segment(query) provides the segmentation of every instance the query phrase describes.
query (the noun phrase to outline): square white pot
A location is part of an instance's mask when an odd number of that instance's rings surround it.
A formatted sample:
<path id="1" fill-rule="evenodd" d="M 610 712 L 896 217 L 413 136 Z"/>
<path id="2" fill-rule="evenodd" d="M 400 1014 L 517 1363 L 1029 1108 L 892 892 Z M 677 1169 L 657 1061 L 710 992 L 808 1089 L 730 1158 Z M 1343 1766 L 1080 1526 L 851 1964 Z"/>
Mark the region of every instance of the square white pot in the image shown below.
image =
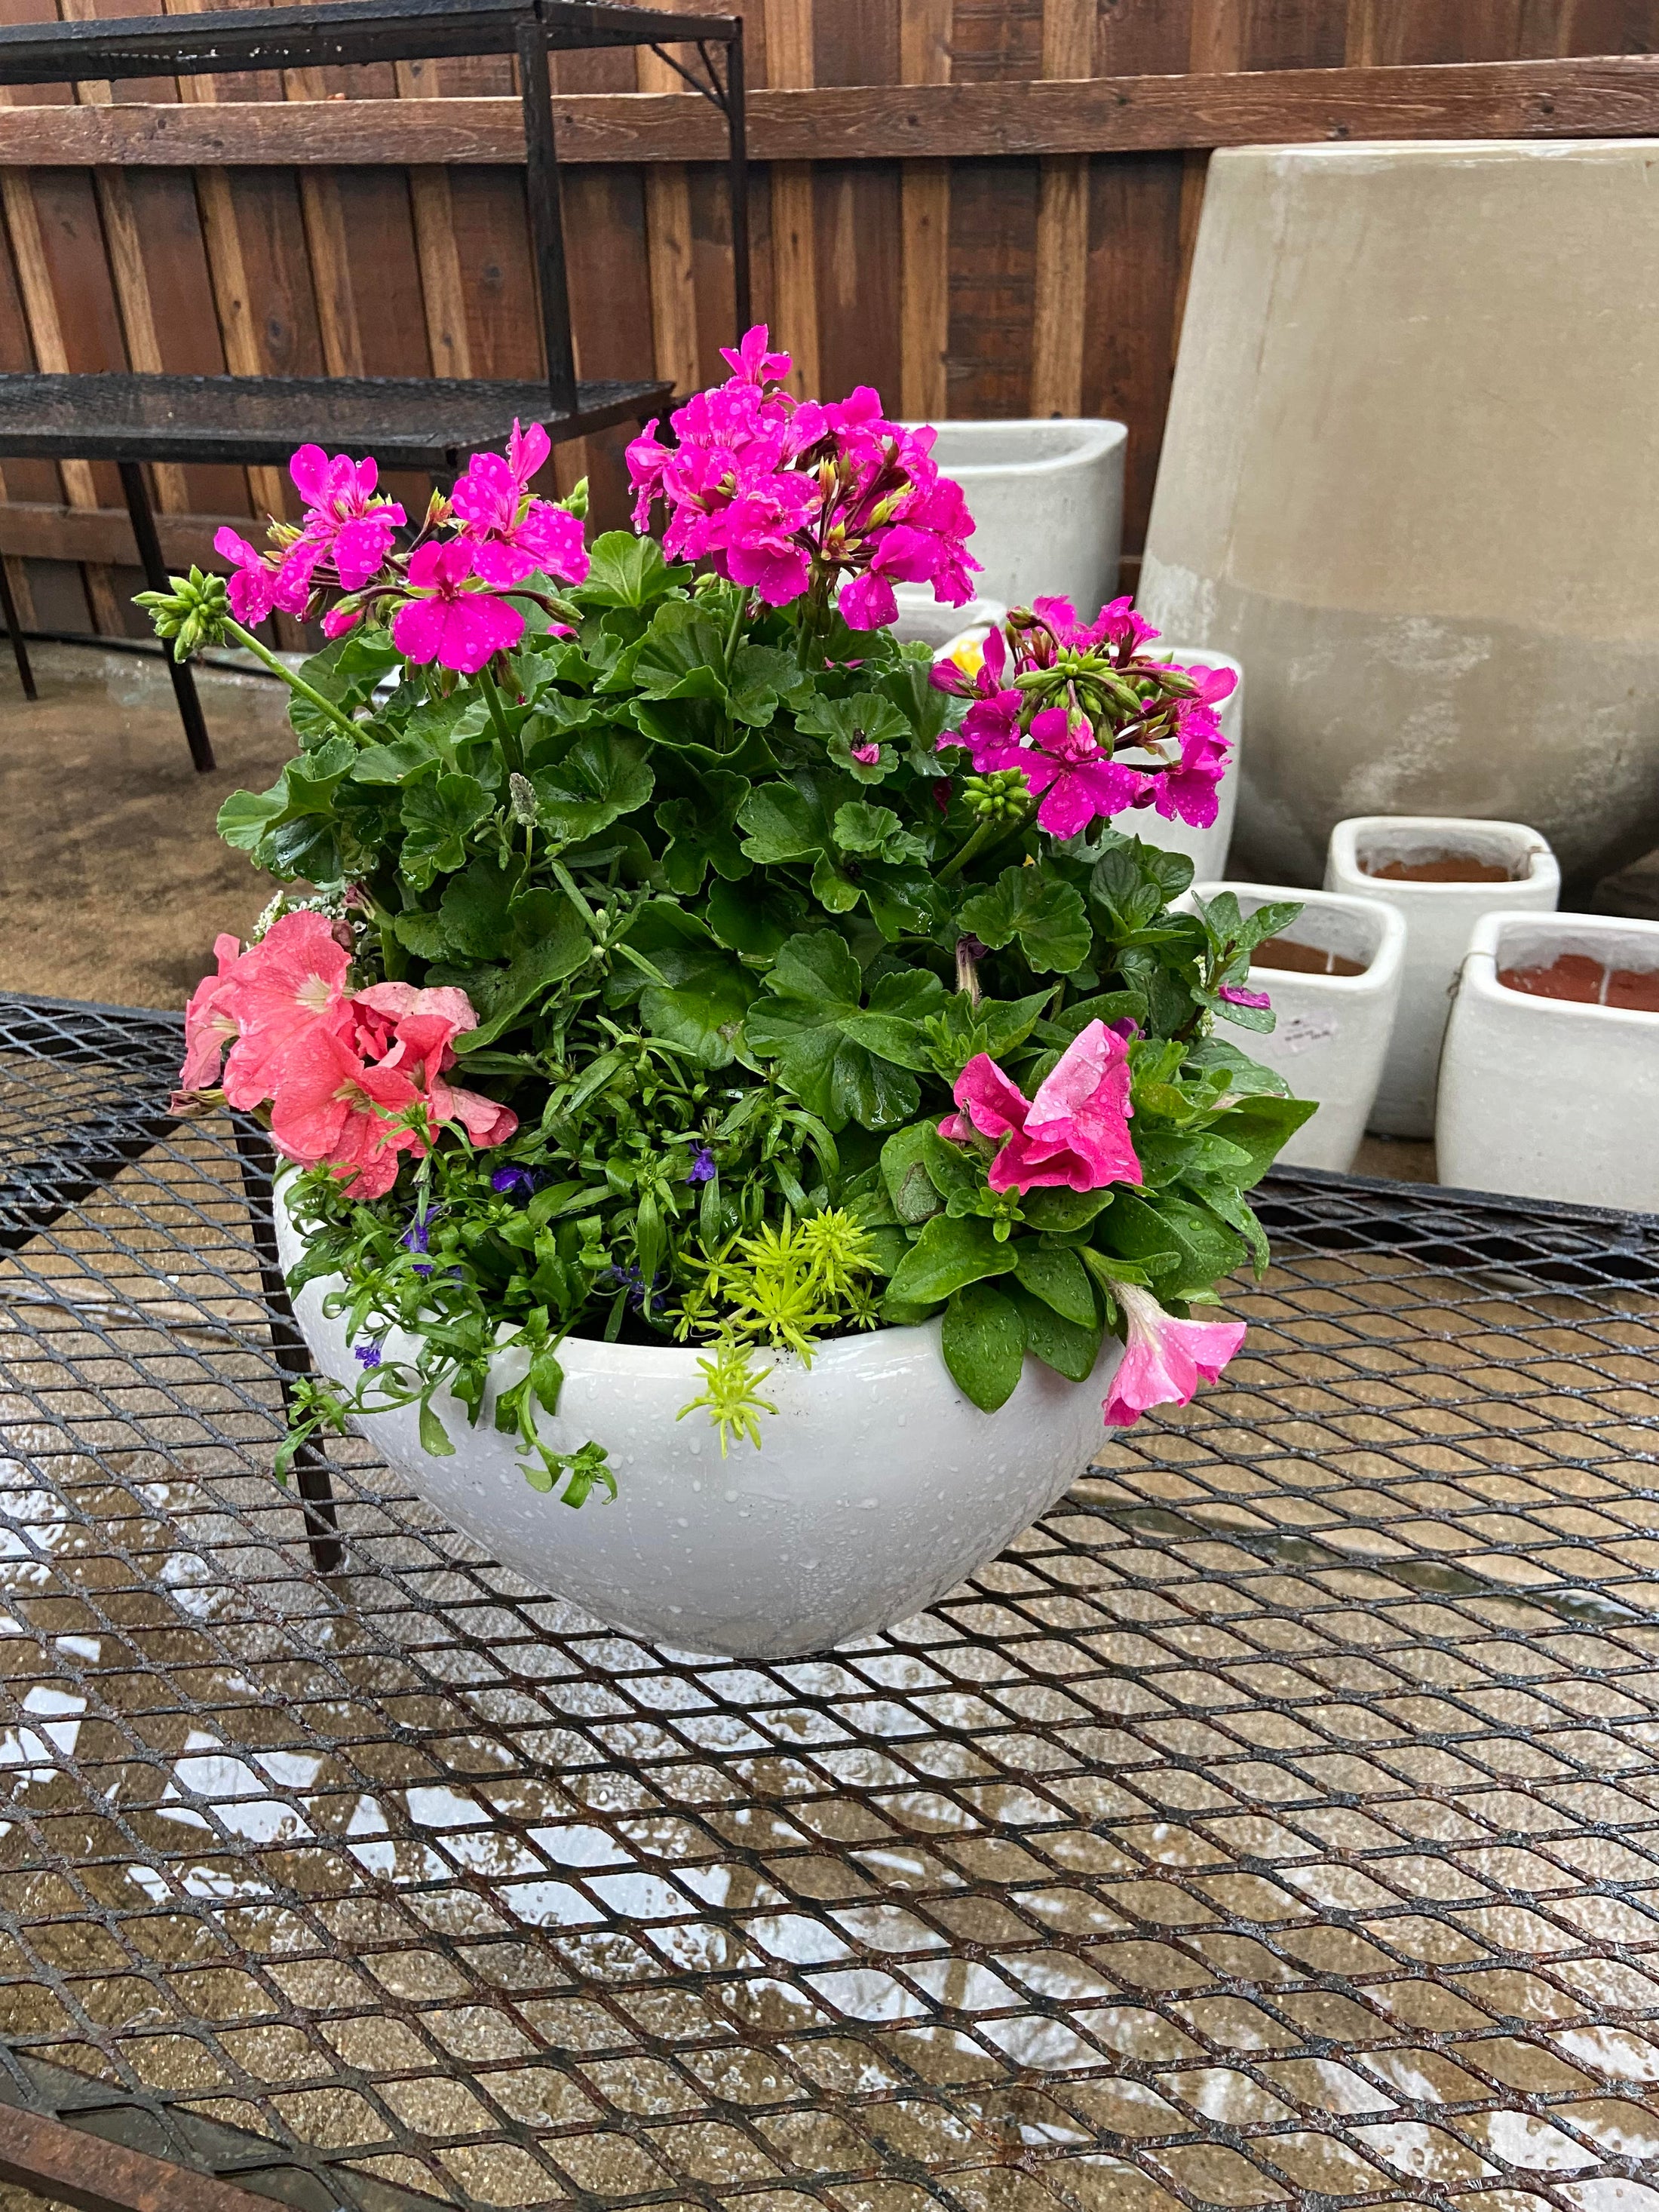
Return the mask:
<path id="1" fill-rule="evenodd" d="M 1279 1157 L 1287 1164 L 1346 1171 L 1365 1131 L 1382 1069 L 1401 994 L 1407 931 L 1401 915 L 1382 901 L 1365 896 L 1236 882 L 1195 882 L 1191 895 L 1206 902 L 1223 890 L 1231 890 L 1247 917 L 1265 903 L 1299 899 L 1304 911 L 1279 934 L 1289 941 L 1364 963 L 1362 974 L 1348 975 L 1251 966 L 1249 988 L 1269 994 L 1277 1019 L 1274 1030 L 1264 1035 L 1222 1029 L 1220 1033 L 1285 1079 L 1296 1096 L 1317 1101 L 1320 1110 L 1293 1135 Z"/>
<path id="2" fill-rule="evenodd" d="M 1434 1133 L 1437 1075 L 1453 988 L 1475 921 L 1485 914 L 1553 911 L 1559 896 L 1559 872 L 1549 846 L 1539 832 L 1517 823 L 1449 817 L 1370 816 L 1340 821 L 1330 835 L 1324 888 L 1383 901 L 1401 913 L 1407 926 L 1407 941 L 1400 1005 L 1370 1127 L 1381 1133 L 1423 1139 Z M 1459 854 L 1505 866 L 1511 872 L 1504 881 L 1441 883 L 1388 880 L 1368 873 L 1366 864 L 1419 863 Z"/>
<path id="3" fill-rule="evenodd" d="M 1223 733 L 1233 748 L 1218 789 L 1218 811 L 1214 823 L 1200 829 L 1179 821 L 1166 821 L 1152 809 L 1138 810 L 1117 818 L 1115 826 L 1152 845 L 1185 854 L 1194 864 L 1195 878 L 1218 878 L 1225 873 L 1240 786 L 1240 763 L 1244 731 L 1244 672 L 1240 663 L 1218 650 L 1158 640 L 1152 657 L 1165 658 L 1182 665 L 1231 670 L 1237 679 L 1233 691 L 1220 706 L 1218 716 Z"/>
<path id="4" fill-rule="evenodd" d="M 957 608 L 938 601 L 930 585 L 899 583 L 894 587 L 899 610 L 892 629 L 902 641 L 927 643 L 937 654 L 969 634 L 981 638 L 993 626 L 1004 621 L 1009 609 L 1003 602 L 981 596 Z"/>
<path id="5" fill-rule="evenodd" d="M 955 420 L 939 423 L 933 457 L 944 474 L 959 482 L 977 528 L 967 545 L 982 568 L 976 580 L 981 593 L 1010 605 L 1030 605 L 1039 595 L 1068 597 L 1085 620 L 1118 594 L 1127 428 L 1121 422 L 1098 418 L 1032 418 L 1006 420 Z"/>
<path id="6" fill-rule="evenodd" d="M 1444 1184 L 1576 1203 L 1659 1212 L 1659 1012 L 1532 996 L 1499 983 L 1499 970 L 1549 966 L 1564 952 L 1588 956 L 1607 968 L 1659 972 L 1659 923 L 1583 915 L 1535 915 L 1491 914 L 1477 921 L 1463 963 L 1442 1060 L 1436 1139 L 1440 1178 Z"/>

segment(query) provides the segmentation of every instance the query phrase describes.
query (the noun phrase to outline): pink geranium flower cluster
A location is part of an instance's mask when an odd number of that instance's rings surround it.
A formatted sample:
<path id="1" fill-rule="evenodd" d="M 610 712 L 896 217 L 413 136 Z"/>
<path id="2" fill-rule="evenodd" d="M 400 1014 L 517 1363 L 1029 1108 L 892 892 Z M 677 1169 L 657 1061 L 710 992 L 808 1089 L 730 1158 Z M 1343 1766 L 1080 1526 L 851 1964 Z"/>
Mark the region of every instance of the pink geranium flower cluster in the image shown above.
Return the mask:
<path id="1" fill-rule="evenodd" d="M 503 596 L 541 570 L 562 582 L 580 583 L 590 566 L 580 521 L 568 510 L 532 495 L 529 486 L 551 451 L 547 432 L 538 423 L 525 428 L 515 422 L 506 455 L 475 454 L 448 500 L 432 502 L 419 540 L 404 557 L 395 553 L 396 531 L 407 521 L 403 506 L 378 494 L 376 462 L 327 456 L 315 445 L 294 454 L 289 472 L 305 505 L 301 525 L 271 525 L 272 548 L 263 554 L 228 526 L 217 532 L 215 549 L 233 565 L 228 588 L 235 620 L 253 629 L 276 610 L 299 619 L 319 614 L 322 588 L 335 586 L 346 596 L 320 613 L 321 627 L 330 638 L 344 635 L 374 606 L 390 622 L 393 641 L 407 660 L 420 665 L 435 661 L 466 675 L 478 672 L 495 654 L 515 646 L 526 627 L 522 611 Z M 453 533 L 443 539 L 423 532 L 448 524 Z"/>
<path id="2" fill-rule="evenodd" d="M 207 1093 L 243 1111 L 269 1107 L 272 1139 L 284 1156 L 302 1165 L 331 1167 L 363 1200 L 383 1196 L 395 1182 L 402 1155 L 421 1158 L 442 1125 L 458 1126 L 473 1145 L 484 1148 L 505 1142 L 519 1126 L 512 1109 L 446 1079 L 456 1059 L 453 1040 L 477 1023 L 466 994 L 453 988 L 421 990 L 404 981 L 383 982 L 354 994 L 347 988 L 349 954 L 323 915 L 297 911 L 281 917 L 260 941 L 245 950 L 228 933 L 216 940 L 218 972 L 198 986 L 185 1013 L 185 1054 L 176 1107 Z"/>
<path id="3" fill-rule="evenodd" d="M 726 384 L 695 396 L 669 418 L 677 444 L 662 444 L 654 419 L 627 448 L 637 530 L 647 529 L 653 501 L 668 509 L 663 543 L 670 556 L 702 563 L 777 607 L 816 592 L 826 605 L 832 590 L 848 624 L 866 630 L 892 622 L 897 614 L 894 582 L 927 582 L 946 605 L 961 605 L 972 596 L 969 575 L 978 568 L 963 544 L 975 527 L 958 485 L 940 474 L 931 457 L 933 429 L 909 430 L 883 417 L 878 394 L 861 386 L 839 404 L 796 401 L 781 388 L 791 356 L 769 349 L 765 326 L 757 325 L 725 357 L 734 373 Z"/>
<path id="4" fill-rule="evenodd" d="M 1149 805 L 1164 817 L 1207 828 L 1218 815 L 1218 789 L 1231 749 L 1215 711 L 1236 687 L 1233 672 L 1153 660 L 1143 650 L 1160 635 L 1133 611 L 1126 597 L 1109 604 L 1092 623 L 1082 623 L 1067 599 L 1040 599 L 986 636 L 981 666 L 971 673 L 950 659 L 935 665 L 933 684 L 972 701 L 960 730 L 940 738 L 940 750 L 967 744 L 976 774 L 1018 769 L 1036 799 L 1038 826 L 1060 839 L 1079 836 L 1093 820 Z"/>
<path id="5" fill-rule="evenodd" d="M 940 1135 L 962 1145 L 988 1139 L 998 1147 L 986 1169 L 989 1188 L 1000 1193 L 1060 1186 L 1083 1194 L 1116 1182 L 1141 1185 L 1144 1176 L 1127 1127 L 1132 1112 L 1126 1039 L 1098 1019 L 1079 1032 L 1030 1101 L 995 1061 L 982 1053 L 968 1062 L 953 1089 L 957 1111 L 939 1123 Z M 1112 1295 L 1121 1304 L 1127 1327 L 1126 1348 L 1102 1408 L 1108 1425 L 1128 1425 L 1152 1405 L 1188 1402 L 1201 1382 L 1215 1380 L 1245 1338 L 1244 1324 L 1184 1321 L 1166 1312 L 1148 1290 L 1115 1282 Z"/>

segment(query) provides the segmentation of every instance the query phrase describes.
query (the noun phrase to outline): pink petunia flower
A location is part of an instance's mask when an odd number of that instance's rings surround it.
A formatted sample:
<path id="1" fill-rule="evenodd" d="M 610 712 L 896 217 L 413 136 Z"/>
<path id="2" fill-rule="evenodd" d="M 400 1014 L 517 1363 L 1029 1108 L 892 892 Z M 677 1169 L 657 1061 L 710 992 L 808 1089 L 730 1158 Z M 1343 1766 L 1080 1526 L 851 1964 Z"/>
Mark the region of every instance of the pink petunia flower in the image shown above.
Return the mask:
<path id="1" fill-rule="evenodd" d="M 1270 994 L 1237 986 L 1222 986 L 1218 994 L 1223 1000 L 1233 1005 L 1257 1010 L 1270 1010 L 1272 1003 Z"/>
<path id="2" fill-rule="evenodd" d="M 309 554 L 312 568 L 325 560 L 331 563 L 343 587 L 349 592 L 360 589 L 383 568 L 392 544 L 395 527 L 407 520 L 400 504 L 375 496 L 379 471 L 372 457 L 356 463 L 344 454 L 329 458 L 319 447 L 310 445 L 297 449 L 290 461 L 290 476 L 306 503 L 300 544 Z"/>
<path id="3" fill-rule="evenodd" d="M 1126 1320 L 1126 1350 L 1102 1407 L 1107 1425 L 1130 1426 L 1148 1407 L 1164 1403 L 1188 1404 L 1201 1382 L 1215 1381 L 1239 1348 L 1246 1334 L 1246 1324 L 1233 1322 L 1206 1323 L 1179 1319 L 1165 1311 L 1150 1291 L 1130 1285 L 1117 1285 L 1114 1291 Z"/>
<path id="4" fill-rule="evenodd" d="M 940 1135 L 962 1143 L 976 1133 L 1000 1141 L 988 1170 L 988 1182 L 994 1191 L 1058 1186 L 1085 1193 L 1119 1181 L 1139 1185 L 1144 1176 L 1128 1132 L 1130 1077 L 1124 1042 L 1097 1019 L 1079 1032 L 1030 1102 L 988 1054 L 978 1054 L 965 1066 L 952 1093 L 961 1111 L 939 1123 Z"/>
<path id="5" fill-rule="evenodd" d="M 214 949 L 218 971 L 201 980 L 186 1008 L 185 1018 L 185 1054 L 178 1081 L 180 1096 L 212 1088 L 217 1084 L 224 1053 L 240 1033 L 231 1004 L 239 971 L 253 955 L 244 953 L 238 938 L 226 932 L 216 938 Z"/>
<path id="6" fill-rule="evenodd" d="M 476 674 L 495 654 L 516 646 L 526 628 L 524 617 L 507 602 L 483 591 L 466 588 L 475 574 L 476 546 L 464 538 L 444 544 L 428 539 L 416 549 L 409 562 L 408 587 L 413 595 L 398 608 L 392 621 L 392 641 L 406 659 L 421 665 L 435 660 L 464 674 Z"/>
<path id="7" fill-rule="evenodd" d="M 580 583 L 591 565 L 580 521 L 567 510 L 530 495 L 529 483 L 547 460 L 551 447 L 544 428 L 533 422 L 526 430 L 515 420 L 505 458 L 494 453 L 476 454 L 454 487 L 450 503 L 463 533 L 475 546 L 475 573 L 486 585 L 507 589 L 540 568 L 568 583 Z"/>
<path id="8" fill-rule="evenodd" d="M 264 1103 L 277 1088 L 289 1057 L 319 1030 L 332 1032 L 343 1026 L 349 957 L 324 915 L 309 911 L 283 915 L 243 957 L 221 1001 L 235 1019 L 240 1032 L 226 1060 L 223 1087 L 230 1105 L 246 1110 Z"/>

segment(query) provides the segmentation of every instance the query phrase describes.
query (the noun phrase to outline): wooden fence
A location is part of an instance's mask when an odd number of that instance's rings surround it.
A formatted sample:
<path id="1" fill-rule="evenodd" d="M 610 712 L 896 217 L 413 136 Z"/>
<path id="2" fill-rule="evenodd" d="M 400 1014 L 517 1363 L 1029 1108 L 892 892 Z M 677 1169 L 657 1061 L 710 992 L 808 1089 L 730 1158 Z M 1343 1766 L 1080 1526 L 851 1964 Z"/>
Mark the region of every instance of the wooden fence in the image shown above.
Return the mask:
<path id="1" fill-rule="evenodd" d="M 757 309 L 795 356 L 799 388 L 834 395 L 868 381 L 908 416 L 1109 415 L 1128 422 L 1130 562 L 1145 528 L 1208 149 L 1266 139 L 1659 132 L 1659 0 L 723 0 L 744 11 L 751 68 Z M 0 370 L 120 368 L 205 373 L 536 375 L 540 365 L 511 64 L 490 60 L 0 91 Z M 558 57 L 555 77 L 579 371 L 590 377 L 657 372 L 685 390 L 717 374 L 732 313 L 716 118 L 646 52 Z M 43 629 L 131 631 L 134 551 L 112 465 L 8 462 L 0 478 L 0 545 L 27 622 Z M 174 561 L 204 558 L 220 520 L 285 509 L 280 471 L 164 465 L 154 471 L 164 546 Z M 620 433 L 558 453 L 560 479 L 591 473 L 601 520 L 624 512 Z M 162 0 L 55 0 L 61 15 L 153 13 Z M 0 21 L 49 17 L 54 0 L 0 0 Z"/>

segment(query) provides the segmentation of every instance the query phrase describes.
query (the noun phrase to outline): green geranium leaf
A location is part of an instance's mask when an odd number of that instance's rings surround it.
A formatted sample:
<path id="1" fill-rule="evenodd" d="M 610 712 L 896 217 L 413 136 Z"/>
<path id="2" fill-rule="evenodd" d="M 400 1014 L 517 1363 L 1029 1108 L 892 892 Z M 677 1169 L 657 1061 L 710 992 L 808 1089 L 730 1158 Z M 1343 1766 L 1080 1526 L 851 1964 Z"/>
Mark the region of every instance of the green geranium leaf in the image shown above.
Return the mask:
<path id="1" fill-rule="evenodd" d="M 629 932 L 629 942 L 647 955 L 665 979 L 664 984 L 647 983 L 641 994 L 641 1012 L 648 1030 L 690 1049 L 708 1067 L 726 1066 L 733 1058 L 735 1042 L 757 988 L 757 980 L 732 952 L 718 944 L 701 919 L 665 900 L 656 900 L 641 908 Z"/>
<path id="2" fill-rule="evenodd" d="M 285 781 L 280 779 L 276 786 L 264 794 L 240 790 L 230 794 L 217 811 L 216 825 L 219 836 L 234 848 L 252 854 L 273 823 L 282 817 L 287 805 Z"/>
<path id="3" fill-rule="evenodd" d="M 787 887 L 751 872 L 739 881 L 717 880 L 710 887 L 704 910 L 708 923 L 718 940 L 732 950 L 768 961 L 806 917 L 805 902 Z"/>
<path id="4" fill-rule="evenodd" d="M 592 545 L 588 575 L 570 595 L 580 605 L 599 608 L 645 608 L 690 580 L 691 571 L 686 568 L 670 568 L 655 540 L 620 531 L 602 533 Z"/>
<path id="5" fill-rule="evenodd" d="M 803 732 L 825 738 L 827 755 L 838 769 L 859 783 L 880 782 L 895 767 L 900 750 L 908 746 L 913 732 L 901 709 L 879 693 L 860 692 L 842 700 L 813 697 L 798 716 L 798 726 Z M 878 748 L 878 757 L 872 762 L 855 759 L 854 750 L 866 751 L 872 745 Z"/>
<path id="6" fill-rule="evenodd" d="M 683 896 L 695 896 L 701 890 L 710 866 L 720 878 L 734 882 L 751 873 L 752 863 L 744 854 L 734 825 L 738 811 L 751 788 L 747 778 L 714 769 L 705 774 L 696 795 L 665 800 L 654 809 L 655 822 L 671 841 L 663 857 L 663 869 L 670 889 Z"/>
<path id="7" fill-rule="evenodd" d="M 817 791 L 803 788 L 792 782 L 771 781 L 755 788 L 737 811 L 737 821 L 746 832 L 741 849 L 752 860 L 763 866 L 814 858 L 832 843 L 832 830 L 823 803 Z"/>
<path id="8" fill-rule="evenodd" d="M 568 901 L 560 901 L 545 936 L 518 951 L 505 970 L 498 970 L 484 1006 L 480 1006 L 481 1025 L 455 1039 L 455 1050 L 462 1055 L 494 1043 L 519 1021 L 531 1017 L 549 989 L 584 966 L 592 950 L 592 940 L 580 917 Z"/>
<path id="9" fill-rule="evenodd" d="M 994 1412 L 1009 1399 L 1019 1382 L 1025 1349 L 1025 1329 L 1019 1310 L 1009 1299 L 982 1283 L 975 1283 L 954 1296 L 946 1309 L 941 1328 L 941 1347 L 950 1374 L 969 1401 L 987 1412 Z"/>
<path id="10" fill-rule="evenodd" d="M 920 1072 L 932 1070 L 932 1054 L 921 1025 L 943 1006 L 945 996 L 942 984 L 929 969 L 912 969 L 884 975 L 871 990 L 866 1011 L 848 1014 L 842 1022 L 846 1034 L 884 1059 Z"/>
<path id="11" fill-rule="evenodd" d="M 425 889 L 436 873 L 457 872 L 466 864 L 465 836 L 492 813 L 491 799 L 476 777 L 448 771 L 433 779 L 424 779 L 404 789 L 402 818 L 405 831 L 399 866 L 404 878 L 416 890 Z"/>
<path id="12" fill-rule="evenodd" d="M 671 601 L 659 607 L 633 655 L 630 679 L 647 700 L 726 700 L 725 634 L 714 616 L 702 601 Z"/>
<path id="13" fill-rule="evenodd" d="M 1013 1242 L 998 1243 L 989 1221 L 973 1216 L 955 1218 L 938 1215 L 927 1221 L 892 1278 L 890 1290 L 896 1298 L 930 1304 L 946 1298 L 969 1284 L 1014 1271 L 1018 1254 Z"/>
<path id="14" fill-rule="evenodd" d="M 870 1129 L 890 1128 L 913 1117 L 920 1101 L 919 1085 L 908 1072 L 880 1057 L 847 1033 L 846 1023 L 860 1012 L 861 979 L 856 963 L 843 940 L 828 931 L 798 933 L 784 942 L 765 981 L 766 994 L 756 1000 L 744 1028 L 747 1044 L 760 1057 L 775 1059 L 781 1079 L 809 1109 L 837 1130 L 854 1119 Z"/>
<path id="15" fill-rule="evenodd" d="M 773 647 L 747 643 L 739 649 L 733 659 L 727 695 L 728 710 L 735 720 L 762 728 L 771 724 L 781 700 L 805 680 L 793 656 Z"/>
<path id="16" fill-rule="evenodd" d="M 1030 966 L 1037 971 L 1067 973 L 1081 965 L 1090 951 L 1091 933 L 1082 896 L 1071 884 L 1038 866 L 1011 866 L 1001 872 L 995 885 L 972 896 L 959 911 L 959 925 L 993 950 L 1002 950 L 1017 937 Z"/>
<path id="17" fill-rule="evenodd" d="M 928 840 L 904 830 L 895 811 L 863 799 L 844 803 L 836 809 L 832 823 L 836 843 L 843 853 L 870 855 L 896 866 L 927 859 L 930 849 Z"/>
<path id="18" fill-rule="evenodd" d="M 536 798 L 538 823 L 555 836 L 568 842 L 592 837 L 619 818 L 643 806 L 652 795 L 654 780 L 641 744 L 607 730 L 594 730 L 579 735 L 556 765 L 539 769 L 530 780 Z"/>

